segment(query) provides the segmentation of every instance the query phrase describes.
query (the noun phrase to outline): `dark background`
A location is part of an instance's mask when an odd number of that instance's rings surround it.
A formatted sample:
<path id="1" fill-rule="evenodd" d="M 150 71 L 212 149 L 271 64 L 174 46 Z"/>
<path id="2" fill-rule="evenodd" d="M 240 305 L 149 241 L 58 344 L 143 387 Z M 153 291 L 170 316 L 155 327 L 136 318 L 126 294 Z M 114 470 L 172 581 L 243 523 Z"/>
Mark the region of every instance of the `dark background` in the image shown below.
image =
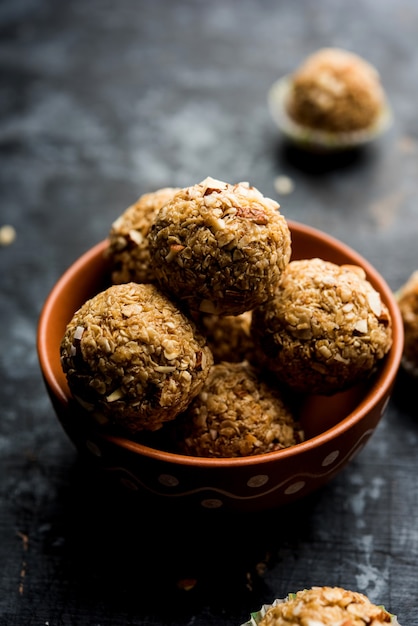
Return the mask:
<path id="1" fill-rule="evenodd" d="M 239 625 L 264 603 L 310 585 L 338 585 L 358 590 L 397 613 L 402 626 L 418 624 L 418 426 L 415 387 L 399 375 L 394 395 L 378 428 L 363 452 L 327 487 L 292 507 L 257 515 L 224 516 L 212 511 L 195 515 L 171 514 L 108 489 L 100 480 L 86 472 L 55 417 L 41 379 L 36 352 L 36 329 L 41 306 L 57 278 L 80 254 L 107 235 L 111 223 L 137 196 L 161 187 L 192 185 L 209 175 L 231 182 L 246 180 L 279 202 L 285 217 L 307 223 L 342 239 L 371 261 L 396 291 L 418 265 L 418 3 L 414 0 L 298 0 L 178 0 L 0 0 L 0 225 L 11 224 L 16 230 L 16 241 L 0 250 L 0 624 L 10 626 Z M 395 115 L 391 131 L 367 149 L 326 158 L 298 153 L 284 142 L 269 115 L 265 96 L 271 84 L 317 48 L 332 45 L 351 49 L 378 67 Z M 290 176 L 294 192 L 280 196 L 274 185 L 278 175 Z"/>

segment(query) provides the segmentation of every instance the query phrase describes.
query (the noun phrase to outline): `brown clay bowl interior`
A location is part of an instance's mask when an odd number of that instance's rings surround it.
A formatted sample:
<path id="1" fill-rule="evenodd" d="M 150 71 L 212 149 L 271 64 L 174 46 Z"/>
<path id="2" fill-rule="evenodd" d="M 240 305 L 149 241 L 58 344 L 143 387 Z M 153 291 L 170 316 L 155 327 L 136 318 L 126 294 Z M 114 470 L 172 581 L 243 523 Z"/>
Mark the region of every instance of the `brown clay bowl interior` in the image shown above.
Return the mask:
<path id="1" fill-rule="evenodd" d="M 225 510 L 260 510 L 277 507 L 303 497 L 331 480 L 365 445 L 384 413 L 399 367 L 403 349 L 403 325 L 394 295 L 381 275 L 359 254 L 341 242 L 316 229 L 288 220 L 292 236 L 292 259 L 318 257 L 340 264 L 349 263 L 363 266 L 369 280 L 378 291 L 389 309 L 393 324 L 393 346 L 376 374 L 366 382 L 347 391 L 330 397 L 310 396 L 303 399 L 300 408 L 300 419 L 306 435 L 305 441 L 293 447 L 252 457 L 218 459 L 192 457 L 171 453 L 108 431 L 92 421 L 79 405 L 72 400 L 60 362 L 59 346 L 66 326 L 75 311 L 89 298 L 108 285 L 108 267 L 103 255 L 107 242 L 102 241 L 82 255 L 59 279 L 46 299 L 39 321 L 37 344 L 40 366 L 53 407 L 65 431 L 80 453 L 115 481 L 141 494 L 194 507 L 219 508 Z"/>

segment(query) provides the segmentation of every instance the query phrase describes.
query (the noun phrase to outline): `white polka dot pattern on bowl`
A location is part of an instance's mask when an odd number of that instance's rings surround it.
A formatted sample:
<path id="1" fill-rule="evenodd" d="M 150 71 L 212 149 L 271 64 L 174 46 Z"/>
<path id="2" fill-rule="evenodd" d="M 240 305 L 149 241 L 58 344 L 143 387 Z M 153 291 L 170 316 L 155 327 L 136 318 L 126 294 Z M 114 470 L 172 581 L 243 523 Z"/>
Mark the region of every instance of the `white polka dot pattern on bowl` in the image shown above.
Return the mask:
<path id="1" fill-rule="evenodd" d="M 163 485 L 169 487 L 175 487 L 179 485 L 179 481 L 175 476 L 168 474 L 162 474 L 158 477 L 158 481 Z"/>
<path id="2" fill-rule="evenodd" d="M 262 486 L 268 482 L 269 478 L 267 475 L 255 475 L 247 481 L 247 486 L 251 488 L 257 488 Z"/>
<path id="3" fill-rule="evenodd" d="M 204 508 L 213 509 L 219 508 L 223 506 L 223 502 L 219 499 L 212 498 L 210 499 L 205 499 L 201 501 L 201 504 Z"/>
<path id="4" fill-rule="evenodd" d="M 93 455 L 97 457 L 101 457 L 102 455 L 101 449 L 99 447 L 96 443 L 90 440 L 86 440 L 85 444 L 87 448 Z"/>
<path id="5" fill-rule="evenodd" d="M 291 484 L 285 489 L 284 493 L 287 495 L 291 495 L 298 492 L 299 491 L 305 487 L 306 483 L 305 481 L 298 481 L 296 482 Z"/>
<path id="6" fill-rule="evenodd" d="M 321 466 L 326 467 L 332 464 L 338 457 L 340 453 L 339 450 L 335 450 L 326 456 L 323 460 Z"/>
<path id="7" fill-rule="evenodd" d="M 224 506 L 230 501 L 248 501 L 260 499 L 274 499 L 275 494 L 291 498 L 295 494 L 311 491 L 318 479 L 322 482 L 325 477 L 334 473 L 363 448 L 374 429 L 369 429 L 363 433 L 361 437 L 344 456 L 339 448 L 328 450 L 324 456 L 315 461 L 315 466 L 309 471 L 302 471 L 277 482 L 267 473 L 253 475 L 245 479 L 245 483 L 239 484 L 233 481 L 234 486 L 228 488 L 223 486 L 207 484 L 203 478 L 202 484 L 195 484 L 193 472 L 189 482 L 173 473 L 158 473 L 153 475 L 152 471 L 142 471 L 140 475 L 135 472 L 135 458 L 134 464 L 130 469 L 122 466 L 111 466 L 104 464 L 104 469 L 109 472 L 115 474 L 120 484 L 132 491 L 145 491 L 161 496 L 183 500 L 201 493 L 200 507 L 211 509 L 216 509 Z M 108 449 L 89 439 L 84 441 L 86 449 L 95 457 L 101 459 L 101 463 L 106 460 Z M 207 495 L 213 493 L 213 498 Z"/>

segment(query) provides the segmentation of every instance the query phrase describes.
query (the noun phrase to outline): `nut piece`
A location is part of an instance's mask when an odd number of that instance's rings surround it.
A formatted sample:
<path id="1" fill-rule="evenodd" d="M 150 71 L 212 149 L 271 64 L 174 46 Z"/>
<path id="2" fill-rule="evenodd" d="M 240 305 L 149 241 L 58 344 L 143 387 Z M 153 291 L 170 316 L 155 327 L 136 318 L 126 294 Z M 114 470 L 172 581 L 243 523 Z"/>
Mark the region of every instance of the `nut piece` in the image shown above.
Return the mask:
<path id="1" fill-rule="evenodd" d="M 336 48 L 324 48 L 308 57 L 292 76 L 292 89 L 287 103 L 289 115 L 299 124 L 318 130 L 336 132 L 348 132 L 366 129 L 374 124 L 385 105 L 385 97 L 377 70 L 370 64 L 356 54 Z"/>
<path id="2" fill-rule="evenodd" d="M 182 190 L 159 211 L 149 232 L 149 249 L 156 277 L 162 289 L 186 303 L 190 310 L 222 315 L 238 315 L 271 298 L 279 283 L 282 272 L 289 262 L 291 249 L 290 231 L 286 221 L 279 211 L 279 205 L 246 183 L 232 185 L 209 177 L 200 183 Z"/>
<path id="3" fill-rule="evenodd" d="M 418 270 L 411 274 L 407 281 L 400 289 L 396 295 L 403 322 L 404 330 L 404 347 L 402 360 L 402 364 L 406 371 L 414 376 L 418 376 Z"/>
<path id="4" fill-rule="evenodd" d="M 213 362 L 213 357 L 203 338 L 194 325 L 155 285 L 128 283 L 121 285 L 114 285 L 90 299 L 77 311 L 68 325 L 61 344 L 61 360 L 72 394 L 99 422 L 109 421 L 132 433 L 144 430 L 157 430 L 165 422 L 173 419 L 186 408 L 194 396 L 199 392 Z"/>
<path id="5" fill-rule="evenodd" d="M 323 586 L 299 591 L 295 594 L 291 594 L 283 601 L 279 601 L 269 608 L 262 619 L 258 622 L 258 626 L 334 626 L 338 625 L 345 626 L 381 626 L 398 623 L 392 621 L 392 616 L 383 608 L 374 604 L 363 594 L 338 587 L 331 587 Z"/>
<path id="6" fill-rule="evenodd" d="M 280 391 L 267 385 L 259 376 L 256 370 L 247 363 L 223 363 L 213 365 L 200 393 L 194 399 L 185 412 L 175 422 L 175 436 L 182 452 L 192 455 L 210 457 L 236 457 L 254 455 L 281 449 L 295 444 L 301 441 L 303 436 L 299 426 L 294 420 L 290 409 Z"/>
<path id="7" fill-rule="evenodd" d="M 366 278 L 363 270 L 357 266 L 345 265 L 340 266 L 318 258 L 291 261 L 284 273 L 281 284 L 272 300 L 253 311 L 251 331 L 261 362 L 274 373 L 279 380 L 295 391 L 330 395 L 343 390 L 368 377 L 375 369 L 378 363 L 390 349 L 392 342 L 392 326 L 389 312 L 379 295 Z"/>
<path id="8" fill-rule="evenodd" d="M 109 232 L 109 245 L 105 253 L 111 264 L 111 276 L 113 284 L 118 284 L 130 282 L 155 282 L 154 274 L 150 264 L 147 235 L 155 216 L 159 209 L 181 189 L 168 187 L 140 196 L 138 200 L 124 211 L 121 216 L 114 221 Z"/>

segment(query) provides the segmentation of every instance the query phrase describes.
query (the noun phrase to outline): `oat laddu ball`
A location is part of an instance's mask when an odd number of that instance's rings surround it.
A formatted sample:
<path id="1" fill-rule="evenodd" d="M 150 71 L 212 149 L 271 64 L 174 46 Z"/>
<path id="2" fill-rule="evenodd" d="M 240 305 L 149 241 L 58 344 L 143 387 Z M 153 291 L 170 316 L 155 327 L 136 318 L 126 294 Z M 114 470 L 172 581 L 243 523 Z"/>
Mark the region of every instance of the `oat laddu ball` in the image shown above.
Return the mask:
<path id="1" fill-rule="evenodd" d="M 194 399 L 185 412 L 175 423 L 177 440 L 183 453 L 203 457 L 237 457 L 255 455 L 285 448 L 300 442 L 303 438 L 303 434 L 285 398 L 277 388 L 271 388 L 259 375 L 256 369 L 246 362 L 240 363 L 230 363 L 224 362 L 213 365 L 200 392 Z"/>
<path id="2" fill-rule="evenodd" d="M 410 275 L 406 282 L 400 289 L 396 295 L 403 322 L 404 332 L 404 346 L 402 360 L 402 364 L 406 371 L 414 376 L 418 376 L 418 269 Z"/>
<path id="3" fill-rule="evenodd" d="M 147 236 L 155 216 L 159 209 L 181 189 L 176 187 L 165 187 L 152 192 L 141 195 L 135 203 L 130 206 L 113 222 L 108 236 L 109 244 L 104 255 L 111 261 L 111 275 L 112 283 L 117 284 L 132 282 L 155 282 L 155 277 L 150 263 Z"/>
<path id="4" fill-rule="evenodd" d="M 271 298 L 279 282 L 283 270 L 289 262 L 291 249 L 291 236 L 286 220 L 280 213 L 278 204 L 246 183 L 232 185 L 209 177 L 200 183 L 183 189 L 159 211 L 149 232 L 149 246 L 155 274 L 163 290 L 186 304 L 190 311 L 198 311 L 222 315 L 238 315 Z"/>
<path id="5" fill-rule="evenodd" d="M 222 361 L 239 362 L 246 360 L 252 361 L 254 357 L 254 346 L 251 334 L 251 322 L 252 316 L 251 311 L 247 311 L 239 315 L 222 316 L 210 314 L 200 314 L 197 318 L 197 322 L 203 333 L 212 352 L 215 364 Z"/>
<path id="6" fill-rule="evenodd" d="M 267 609 L 264 616 L 257 622 L 258 626 L 334 626 L 338 625 L 345 626 L 386 626 L 390 624 L 399 626 L 396 618 L 382 607 L 372 603 L 366 595 L 339 587 L 321 586 L 316 586 L 289 595 L 283 600 L 277 601 Z"/>
<path id="7" fill-rule="evenodd" d="M 100 421 L 109 421 L 132 433 L 144 430 L 156 430 L 186 408 L 194 396 L 199 392 L 213 362 L 213 357 L 202 336 L 191 321 L 153 284 L 126 283 L 121 285 L 114 285 L 88 300 L 75 314 L 67 326 L 61 345 L 61 361 L 71 391 L 75 398 Z"/>
<path id="8" fill-rule="evenodd" d="M 351 265 L 338 265 L 318 258 L 291 261 L 283 274 L 283 279 L 274 299 L 253 311 L 251 332 L 259 351 L 261 361 L 280 381 L 296 391 L 310 393 L 328 395 L 341 391 L 368 377 L 389 350 L 392 343 L 392 325 L 389 311 L 380 296 L 367 279 L 363 268 Z"/>
<path id="9" fill-rule="evenodd" d="M 294 73 L 291 80 L 292 86 L 287 106 L 289 115 L 298 123 L 316 130 L 336 132 L 349 132 L 367 129 L 375 123 L 385 106 L 385 96 L 377 70 L 369 63 L 359 56 L 351 52 L 337 48 L 324 48 L 309 56 Z"/>

